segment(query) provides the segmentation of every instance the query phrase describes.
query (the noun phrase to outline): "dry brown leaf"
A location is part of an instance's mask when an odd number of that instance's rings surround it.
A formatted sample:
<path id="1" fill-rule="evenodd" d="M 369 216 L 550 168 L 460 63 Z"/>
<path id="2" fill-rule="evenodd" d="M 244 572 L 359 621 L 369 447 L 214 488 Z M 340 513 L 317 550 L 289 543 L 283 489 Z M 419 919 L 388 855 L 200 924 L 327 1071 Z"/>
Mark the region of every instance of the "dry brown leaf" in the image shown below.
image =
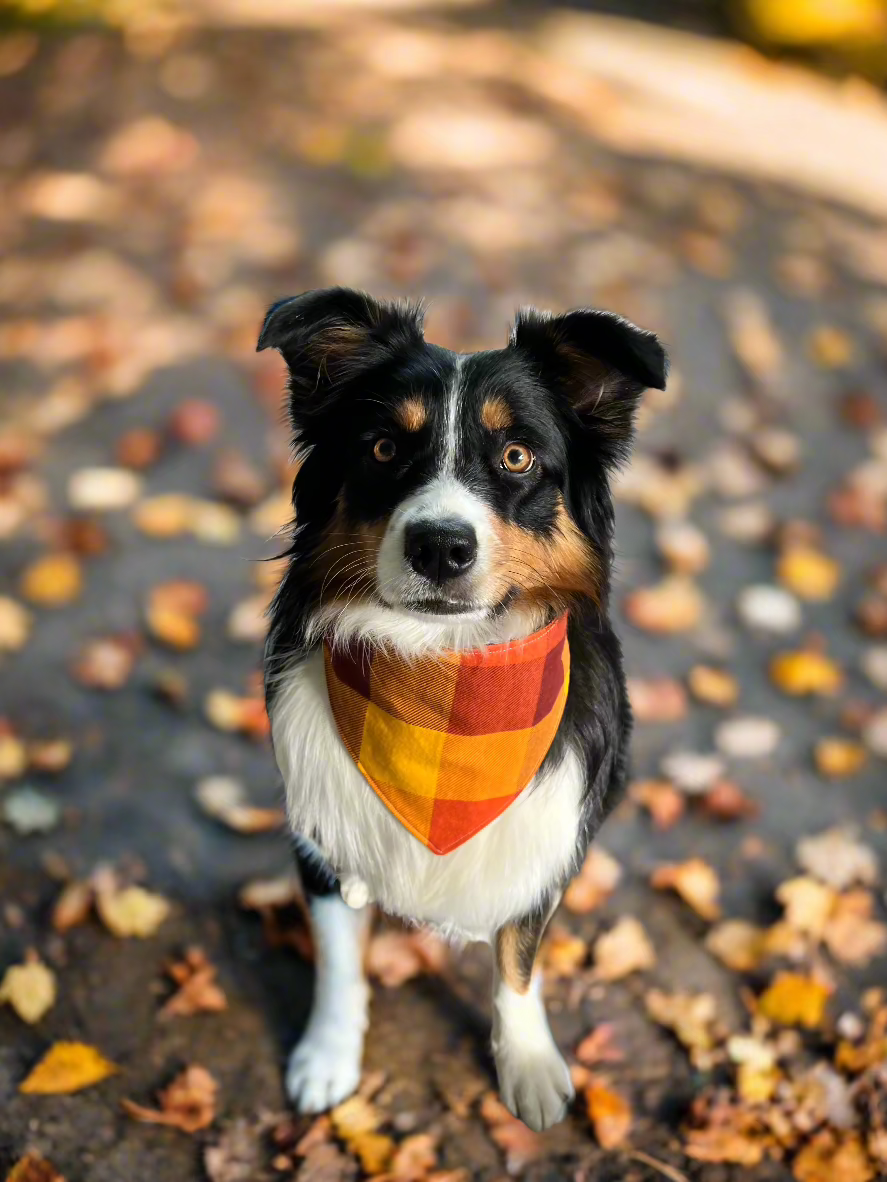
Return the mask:
<path id="1" fill-rule="evenodd" d="M 553 977 L 571 977 L 583 966 L 588 954 L 588 947 L 585 941 L 559 925 L 554 925 L 548 931 L 541 950 L 542 962 L 547 972 Z"/>
<path id="2" fill-rule="evenodd" d="M 803 696 L 816 695 L 833 696 L 843 687 L 844 676 L 840 668 L 824 654 L 813 650 L 798 650 L 781 653 L 772 659 L 770 667 L 771 680 L 781 691 L 790 696 Z"/>
<path id="3" fill-rule="evenodd" d="M 687 804 L 685 795 L 679 791 L 667 780 L 645 780 L 633 782 L 629 788 L 630 798 L 640 806 L 647 809 L 656 828 L 662 830 L 670 829 L 682 818 L 686 810 Z"/>
<path id="4" fill-rule="evenodd" d="M 694 858 L 681 863 L 667 864 L 660 867 L 655 871 L 651 879 L 651 884 L 655 889 L 666 890 L 673 890 L 701 916 L 710 921 L 718 919 L 720 915 L 720 907 L 718 901 L 720 893 L 720 881 L 714 868 L 700 858 Z"/>
<path id="5" fill-rule="evenodd" d="M 633 1119 L 633 1114 L 629 1103 L 623 1096 L 607 1087 L 603 1082 L 592 1080 L 585 1093 L 588 1114 L 598 1143 L 604 1150 L 612 1150 L 624 1144 L 631 1130 Z"/>
<path id="6" fill-rule="evenodd" d="M 755 817 L 760 813 L 760 807 L 757 802 L 748 797 L 734 781 L 721 778 L 700 798 L 700 808 L 705 815 L 717 821 L 730 822 Z"/>
<path id="7" fill-rule="evenodd" d="M 692 630 L 701 622 L 705 604 L 703 597 L 697 586 L 689 578 L 673 574 L 654 586 L 636 589 L 625 598 L 624 611 L 627 620 L 637 628 L 657 634 L 674 634 Z"/>
<path id="8" fill-rule="evenodd" d="M 691 694 L 701 703 L 721 708 L 725 708 L 735 705 L 739 697 L 739 684 L 733 675 L 724 670 L 704 665 L 695 665 L 688 674 L 688 684 Z"/>
<path id="9" fill-rule="evenodd" d="M 23 596 L 29 601 L 42 607 L 53 608 L 66 606 L 79 597 L 83 588 L 83 575 L 81 565 L 72 554 L 62 552 L 43 556 L 30 565 L 22 575 L 21 588 Z"/>
<path id="10" fill-rule="evenodd" d="M 684 1149 L 687 1156 L 697 1161 L 712 1163 L 726 1163 L 749 1167 L 757 1166 L 763 1161 L 765 1152 L 765 1143 L 737 1130 L 730 1128 L 713 1127 L 706 1129 L 694 1130 L 689 1133 Z"/>
<path id="11" fill-rule="evenodd" d="M 776 892 L 776 897 L 785 909 L 785 920 L 791 928 L 818 941 L 822 938 L 837 901 L 837 894 L 833 889 L 808 876 L 800 876 L 780 884 Z"/>
<path id="12" fill-rule="evenodd" d="M 216 982 L 217 971 L 200 948 L 189 948 L 182 961 L 170 963 L 165 971 L 179 987 L 177 992 L 170 997 L 159 1012 L 158 1017 L 164 1021 L 176 1016 L 188 1016 L 203 1012 L 221 1012 L 228 1008 L 225 994 Z"/>
<path id="13" fill-rule="evenodd" d="M 645 997 L 647 1012 L 654 1021 L 672 1030 L 682 1045 L 691 1051 L 709 1051 L 714 1045 L 713 1025 L 716 1017 L 716 1002 L 712 994 L 704 993 L 694 995 L 683 993 L 667 994 L 657 989 L 651 989 Z"/>
<path id="14" fill-rule="evenodd" d="M 76 880 L 67 884 L 63 889 L 54 906 L 51 920 L 53 928 L 56 932 L 63 933 L 85 922 L 92 908 L 94 897 L 94 889 L 91 883 Z"/>
<path id="15" fill-rule="evenodd" d="M 265 833 L 280 828 L 285 822 L 285 812 L 279 808 L 265 808 L 248 805 L 242 782 L 226 776 L 209 776 L 198 782 L 195 788 L 196 799 L 205 813 L 237 832 L 245 834 Z"/>
<path id="16" fill-rule="evenodd" d="M 628 678 L 628 691 L 635 720 L 644 723 L 668 723 L 682 720 L 687 714 L 687 702 L 686 693 L 678 680 L 669 677 L 646 678 Z"/>
<path id="17" fill-rule="evenodd" d="M 439 974 L 448 961 L 448 946 L 430 931 L 416 929 L 412 930 L 386 930 L 374 934 L 369 941 L 366 963 L 368 973 L 387 987 L 396 987 L 421 974 Z"/>
<path id="18" fill-rule="evenodd" d="M 424 1182 L 437 1163 L 437 1137 L 428 1133 L 418 1133 L 407 1137 L 397 1146 L 386 1177 L 399 1182 Z"/>
<path id="19" fill-rule="evenodd" d="M 732 971 L 742 973 L 753 972 L 760 966 L 765 954 L 765 932 L 755 925 L 741 920 L 727 920 L 714 927 L 706 936 L 705 945 L 707 949 Z"/>
<path id="20" fill-rule="evenodd" d="M 7 1177 L 6 1182 L 66 1182 L 65 1178 L 43 1157 L 35 1153 L 29 1153 L 14 1165 Z"/>
<path id="21" fill-rule="evenodd" d="M 877 1173 L 867 1154 L 858 1134 L 844 1131 L 824 1130 L 816 1135 L 798 1154 L 792 1165 L 793 1176 L 796 1182 L 876 1182 Z"/>
<path id="22" fill-rule="evenodd" d="M 830 988 L 819 980 L 796 973 L 784 972 L 778 974 L 774 981 L 758 1000 L 758 1011 L 775 1024 L 791 1026 L 798 1025 L 810 1029 L 820 1028 L 824 1022 L 826 1005 L 831 993 Z"/>
<path id="23" fill-rule="evenodd" d="M 831 955 L 840 962 L 855 967 L 864 966 L 887 951 L 887 926 L 874 918 L 874 899 L 868 891 L 856 889 L 838 897 L 823 933 L 823 939 Z"/>
<path id="24" fill-rule="evenodd" d="M 24 1022 L 33 1025 L 40 1021 L 55 1003 L 57 992 L 56 978 L 52 971 L 41 961 L 35 952 L 31 951 L 27 954 L 24 964 L 10 966 L 0 982 L 0 1004 L 7 1003 Z"/>
<path id="25" fill-rule="evenodd" d="M 653 968 L 656 962 L 656 954 L 643 925 L 635 917 L 625 916 L 617 922 L 613 928 L 599 937 L 593 947 L 595 975 L 603 981 L 617 981 L 635 972 L 641 972 Z"/>
<path id="26" fill-rule="evenodd" d="M 53 1045 L 31 1071 L 18 1089 L 21 1093 L 31 1095 L 64 1095 L 74 1093 L 99 1083 L 118 1071 L 117 1067 L 106 1059 L 92 1046 L 77 1042 L 58 1042 Z"/>
<path id="27" fill-rule="evenodd" d="M 215 1108 L 218 1086 L 212 1075 L 204 1067 L 193 1065 L 186 1068 L 158 1095 L 159 1109 L 153 1109 L 142 1106 L 128 1099 L 122 1101 L 123 1108 L 131 1116 L 140 1122 L 165 1125 L 176 1128 L 190 1134 L 208 1127 L 215 1118 Z"/>
<path id="28" fill-rule="evenodd" d="M 777 566 L 777 576 L 784 585 L 802 600 L 811 601 L 827 601 L 833 597 L 841 578 L 840 566 L 833 559 L 821 551 L 805 545 L 797 544 L 788 547 L 780 556 Z"/>
<path id="29" fill-rule="evenodd" d="M 482 1100 L 480 1108 L 481 1116 L 489 1128 L 491 1138 L 504 1154 L 507 1173 L 517 1175 L 523 1173 L 526 1167 L 543 1156 L 547 1145 L 541 1135 L 532 1131 L 521 1121 L 513 1116 L 493 1093 L 486 1093 Z"/>
<path id="30" fill-rule="evenodd" d="M 210 1182 L 254 1182 L 261 1169 L 263 1129 L 262 1125 L 257 1125 L 247 1118 L 237 1118 L 226 1127 L 216 1143 L 207 1147 L 204 1152 L 203 1163 Z"/>
<path id="31" fill-rule="evenodd" d="M 610 896 L 617 886 L 622 876 L 622 869 L 619 863 L 600 846 L 593 845 L 588 852 L 579 873 L 568 886 L 563 898 L 563 902 L 567 909 L 577 914 L 585 914 L 596 909 Z"/>

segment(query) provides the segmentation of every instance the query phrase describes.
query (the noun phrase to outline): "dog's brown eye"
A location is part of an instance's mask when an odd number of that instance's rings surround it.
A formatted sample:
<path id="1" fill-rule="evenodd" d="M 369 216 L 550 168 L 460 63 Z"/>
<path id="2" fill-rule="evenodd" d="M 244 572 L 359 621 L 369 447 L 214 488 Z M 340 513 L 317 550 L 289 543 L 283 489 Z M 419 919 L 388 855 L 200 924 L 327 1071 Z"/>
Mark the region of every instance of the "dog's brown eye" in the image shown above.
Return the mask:
<path id="1" fill-rule="evenodd" d="M 387 462 L 393 459 L 396 453 L 396 447 L 394 441 L 389 438 L 382 438 L 377 441 L 374 446 L 373 453 L 377 461 L 382 462 Z"/>
<path id="2" fill-rule="evenodd" d="M 535 455 L 530 449 L 522 444 L 513 442 L 506 445 L 502 459 L 502 466 L 511 473 L 518 474 L 524 474 L 530 471 L 535 463 Z"/>

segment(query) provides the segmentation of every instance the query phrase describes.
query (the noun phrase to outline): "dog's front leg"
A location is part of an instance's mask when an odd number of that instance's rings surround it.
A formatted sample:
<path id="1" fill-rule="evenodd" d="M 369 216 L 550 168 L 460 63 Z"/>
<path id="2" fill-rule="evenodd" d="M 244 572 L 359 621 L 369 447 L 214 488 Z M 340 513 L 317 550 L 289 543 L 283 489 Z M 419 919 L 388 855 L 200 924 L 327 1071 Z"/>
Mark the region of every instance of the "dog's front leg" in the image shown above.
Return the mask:
<path id="1" fill-rule="evenodd" d="M 296 857 L 311 916 L 316 968 L 314 999 L 307 1027 L 289 1060 L 286 1082 L 287 1092 L 300 1112 L 315 1114 L 335 1105 L 356 1091 L 360 1077 L 365 1030 L 367 1026 L 369 992 L 363 969 L 363 959 L 368 907 L 356 910 L 344 904 L 337 880 L 313 844 L 299 838 L 296 847 Z"/>
<path id="2" fill-rule="evenodd" d="M 563 1119 L 574 1092 L 568 1068 L 556 1046 L 549 1027 L 541 994 L 542 975 L 534 972 L 536 954 L 552 909 L 546 908 L 504 926 L 496 933 L 493 1008 L 493 1048 L 502 1100 L 512 1113 L 538 1133 Z"/>

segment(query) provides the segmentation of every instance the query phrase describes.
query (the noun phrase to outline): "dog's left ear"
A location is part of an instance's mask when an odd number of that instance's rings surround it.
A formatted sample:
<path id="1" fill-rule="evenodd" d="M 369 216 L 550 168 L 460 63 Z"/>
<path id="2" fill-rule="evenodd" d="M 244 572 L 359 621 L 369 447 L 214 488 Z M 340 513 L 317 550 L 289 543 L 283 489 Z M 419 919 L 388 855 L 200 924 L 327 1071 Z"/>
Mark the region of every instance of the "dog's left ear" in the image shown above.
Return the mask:
<path id="1" fill-rule="evenodd" d="M 540 377 L 564 396 L 584 426 L 594 430 L 613 463 L 623 458 L 631 442 L 634 415 L 642 393 L 648 387 L 665 389 L 669 360 L 657 337 L 618 315 L 600 310 L 580 309 L 557 317 L 528 308 L 519 313 L 512 331 L 511 347 L 530 357 L 538 369 Z"/>

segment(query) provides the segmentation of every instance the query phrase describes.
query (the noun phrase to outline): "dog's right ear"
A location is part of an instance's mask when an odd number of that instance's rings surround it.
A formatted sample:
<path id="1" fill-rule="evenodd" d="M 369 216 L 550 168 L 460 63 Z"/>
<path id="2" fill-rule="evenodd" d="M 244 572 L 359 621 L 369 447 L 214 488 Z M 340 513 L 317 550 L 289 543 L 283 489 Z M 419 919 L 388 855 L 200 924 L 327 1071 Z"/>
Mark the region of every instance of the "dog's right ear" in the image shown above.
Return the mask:
<path id="1" fill-rule="evenodd" d="M 340 287 L 311 291 L 275 302 L 268 310 L 257 344 L 257 352 L 269 347 L 278 348 L 290 371 L 293 399 L 330 388 L 389 359 L 393 354 L 423 340 L 421 307 L 412 305 L 377 301 L 365 293 Z"/>

